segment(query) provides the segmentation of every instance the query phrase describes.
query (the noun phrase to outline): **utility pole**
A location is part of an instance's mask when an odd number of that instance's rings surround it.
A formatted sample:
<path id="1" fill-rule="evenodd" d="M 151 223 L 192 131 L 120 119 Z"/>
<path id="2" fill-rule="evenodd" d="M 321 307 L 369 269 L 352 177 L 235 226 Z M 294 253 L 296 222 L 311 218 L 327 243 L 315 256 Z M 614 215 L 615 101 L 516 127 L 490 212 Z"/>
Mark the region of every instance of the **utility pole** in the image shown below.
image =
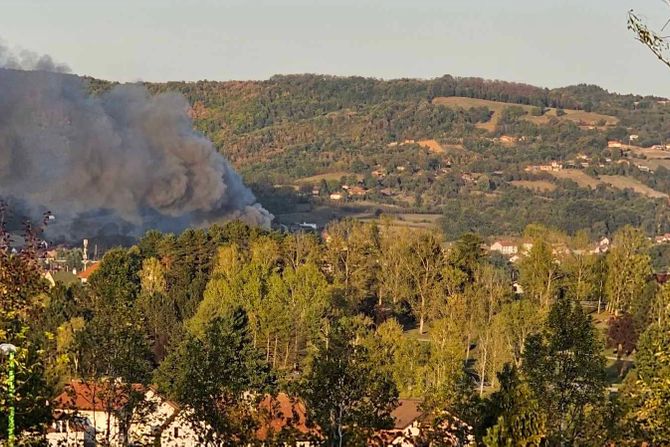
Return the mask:
<path id="1" fill-rule="evenodd" d="M 5 343 L 0 345 L 0 353 L 8 357 L 8 380 L 7 378 L 9 404 L 8 425 L 8 447 L 15 447 L 15 355 L 17 348 L 13 344 Z"/>

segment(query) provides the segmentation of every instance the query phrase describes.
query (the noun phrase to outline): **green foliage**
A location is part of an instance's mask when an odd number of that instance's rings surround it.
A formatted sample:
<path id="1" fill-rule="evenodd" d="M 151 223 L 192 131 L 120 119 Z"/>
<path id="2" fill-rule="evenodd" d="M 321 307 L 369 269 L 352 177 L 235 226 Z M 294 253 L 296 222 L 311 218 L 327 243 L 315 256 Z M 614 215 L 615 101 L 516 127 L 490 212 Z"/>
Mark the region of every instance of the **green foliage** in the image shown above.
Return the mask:
<path id="1" fill-rule="evenodd" d="M 483 249 L 484 240 L 478 234 L 472 233 L 465 233 L 459 238 L 451 248 L 449 255 L 449 262 L 454 266 L 466 274 L 468 279 L 472 280 L 479 265 L 485 258 L 485 253 Z"/>
<path id="2" fill-rule="evenodd" d="M 442 304 L 443 292 L 442 277 L 446 259 L 439 242 L 435 234 L 418 232 L 411 235 L 408 254 L 405 258 L 405 268 L 408 274 L 410 287 L 414 292 L 410 295 L 409 304 L 419 324 L 419 333 L 423 334 L 425 321 L 438 310 Z"/>
<path id="3" fill-rule="evenodd" d="M 215 318 L 207 323 L 201 337 L 187 335 L 177 348 L 169 354 L 156 373 L 155 380 L 160 390 L 184 405 L 189 410 L 186 415 L 207 445 L 219 445 L 244 444 L 253 440 L 259 422 L 253 410 L 266 393 L 273 392 L 275 384 L 274 378 L 260 351 L 253 346 L 246 315 L 242 310 L 237 310 L 226 316 Z"/>
<path id="4" fill-rule="evenodd" d="M 543 238 L 535 238 L 527 256 L 523 257 L 519 265 L 520 275 L 519 281 L 524 290 L 524 294 L 545 310 L 550 306 L 554 299 L 559 285 L 559 277 L 560 271 L 558 263 L 553 254 L 551 245 Z"/>
<path id="5" fill-rule="evenodd" d="M 649 243 L 641 230 L 627 226 L 618 231 L 614 237 L 613 246 L 607 256 L 608 272 L 606 287 L 606 291 L 608 302 L 607 306 L 610 312 L 621 311 L 627 312 L 631 310 L 640 296 L 651 273 L 651 261 L 648 253 Z"/>
<path id="6" fill-rule="evenodd" d="M 375 288 L 374 281 L 378 264 L 377 259 L 379 255 L 379 235 L 376 226 L 367 225 L 353 220 L 343 220 L 345 221 L 331 223 L 326 229 L 328 240 L 324 254 L 324 259 L 332 268 L 331 276 L 334 283 L 341 287 L 343 297 L 354 312 L 360 309 L 362 305 L 362 301 L 369 297 Z"/>
<path id="7" fill-rule="evenodd" d="M 301 387 L 301 394 L 306 403 L 308 415 L 321 429 L 327 445 L 332 446 L 350 445 L 355 446 L 363 446 L 374 429 L 391 427 L 393 423 L 390 413 L 397 405 L 397 391 L 391 376 L 383 371 L 375 370 L 370 360 L 370 354 L 365 346 L 356 342 L 355 334 L 336 324 L 332 329 L 325 345 L 315 355 Z"/>
<path id="8" fill-rule="evenodd" d="M 130 251 L 120 248 L 109 250 L 104 256 L 99 268 L 90 277 L 89 282 L 95 296 L 102 301 L 111 302 L 118 302 L 133 301 L 139 293 L 140 287 L 139 272 L 141 268 L 141 263 L 139 255 L 136 251 Z"/>
<path id="9" fill-rule="evenodd" d="M 312 261 L 305 261 L 300 253 L 292 265 L 280 266 L 280 246 L 273 239 L 262 237 L 249 244 L 249 254 L 235 244 L 222 246 L 219 250 L 214 270 L 195 315 L 187 324 L 193 334 L 201 334 L 209 321 L 227 314 L 240 306 L 248 315 L 254 346 L 263 346 L 267 361 L 277 368 L 298 367 L 306 353 L 318 337 L 321 325 L 331 301 L 331 288 L 324 275 Z"/>
<path id="10" fill-rule="evenodd" d="M 580 306 L 565 298 L 559 298 L 551 308 L 542 333 L 530 336 L 527 340 L 524 352 L 523 372 L 540 409 L 546 418 L 549 438 L 554 443 L 574 443 L 582 438 L 587 423 L 585 416 L 588 409 L 597 407 L 603 403 L 605 398 L 605 361 L 590 317 L 586 315 Z"/>
<path id="11" fill-rule="evenodd" d="M 18 437 L 24 432 L 38 429 L 49 418 L 49 409 L 47 403 L 51 390 L 47 382 L 45 353 L 42 349 L 45 335 L 38 332 L 37 319 L 42 309 L 40 301 L 44 299 L 46 285 L 40 275 L 36 239 L 38 233 L 28 227 L 25 248 L 18 253 L 13 252 L 9 244 L 9 236 L 5 228 L 5 205 L 0 203 L 0 343 L 11 343 L 17 347 L 14 361 L 15 379 L 15 401 L 8 400 L 8 381 L 9 365 L 8 358 L 0 354 L 0 442 L 6 439 L 9 407 L 13 405 L 16 409 L 15 427 Z"/>
<path id="12" fill-rule="evenodd" d="M 630 440 L 639 443 L 645 441 L 655 445 L 661 445 L 670 438 L 670 325 L 666 324 L 652 324 L 640 337 L 636 359 L 636 369 L 630 377 L 622 391 L 622 400 L 627 411 L 624 421 Z"/>
<path id="13" fill-rule="evenodd" d="M 606 397 L 604 367 L 598 335 L 581 306 L 601 299 L 607 278 L 611 292 L 614 270 L 636 280 L 621 283 L 626 290 L 630 321 L 610 335 L 629 350 L 627 329 L 643 332 L 648 324 L 663 325 L 668 321 L 668 289 L 648 280 L 648 245 L 642 232 L 625 229 L 618 234 L 610 255 L 589 255 L 591 233 L 570 237 L 537 224 L 521 230 L 534 244 L 518 265 L 485 253 L 481 236 L 468 232 L 449 245 L 439 232 L 397 227 L 386 219 L 379 225 L 346 220 L 328 226 L 324 235 L 267 233 L 238 223 L 202 230 L 189 230 L 180 235 L 147 234 L 134 248 L 110 250 L 87 285 L 56 286 L 46 295 L 38 274 L 20 269 L 21 256 L 0 265 L 0 285 L 18 283 L 27 274 L 29 287 L 0 304 L 3 335 L 10 334 L 35 357 L 23 361 L 35 385 L 24 400 L 35 408 L 48 393 L 44 380 L 62 383 L 76 377 L 124 386 L 155 381 L 165 393 L 198 416 L 206 415 L 206 425 L 196 425 L 206 443 L 218 445 L 252 441 L 257 427 L 264 422 L 256 406 L 266 393 L 281 388 L 302 398 L 312 423 L 320 426 L 328 444 L 362 445 L 373 429 L 387 425 L 398 396 L 420 398 L 431 416 L 426 433 L 441 433 L 440 424 L 455 416 L 477 428 L 477 442 L 492 445 L 557 444 L 602 445 L 609 441 L 662 439 L 665 391 L 662 347 L 667 341 L 660 331 L 640 345 L 635 372 L 627 378 L 621 406 Z M 512 284 L 518 277 L 525 291 L 514 295 Z M 122 429 L 127 432 L 131 421 L 122 419 Z M 612 430 L 618 421 L 621 435 Z"/>
<path id="14" fill-rule="evenodd" d="M 599 284 L 604 283 L 604 278 L 598 264 L 599 260 L 597 256 L 593 254 L 589 254 L 590 245 L 586 236 L 584 234 L 582 240 L 576 243 L 571 249 L 570 253 L 563 257 L 561 261 L 562 268 L 565 272 L 565 278 L 562 284 L 566 287 L 568 295 L 579 302 L 586 301 L 595 301 L 601 298 L 601 296 Z"/>
<path id="15" fill-rule="evenodd" d="M 522 364 L 523 357 L 526 341 L 531 335 L 539 331 L 543 321 L 544 316 L 542 311 L 538 304 L 527 298 L 522 298 L 504 304 L 501 308 L 499 313 L 495 317 L 494 325 L 495 335 L 504 346 L 513 363 L 518 367 Z"/>
<path id="16" fill-rule="evenodd" d="M 498 379 L 500 383 L 500 389 L 492 394 L 484 403 L 486 420 L 483 427 L 487 429 L 483 441 L 487 447 L 537 446 L 546 445 L 547 439 L 546 417 L 540 410 L 526 384 L 521 381 L 516 368 L 508 364 L 498 373 Z"/>

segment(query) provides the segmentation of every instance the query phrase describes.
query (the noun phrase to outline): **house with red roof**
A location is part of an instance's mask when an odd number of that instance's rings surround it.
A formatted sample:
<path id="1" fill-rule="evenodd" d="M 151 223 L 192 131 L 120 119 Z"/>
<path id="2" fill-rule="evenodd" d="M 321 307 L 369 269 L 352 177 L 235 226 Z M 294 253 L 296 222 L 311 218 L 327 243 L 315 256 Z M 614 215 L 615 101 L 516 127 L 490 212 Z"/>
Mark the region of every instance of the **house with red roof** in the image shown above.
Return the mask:
<path id="1" fill-rule="evenodd" d="M 198 425 L 190 409 L 183 407 L 159 394 L 154 388 L 136 384 L 129 387 L 117 381 L 87 382 L 73 379 L 53 402 L 53 421 L 47 432 L 48 445 L 55 447 L 85 447 L 103 444 L 112 447 L 128 445 L 159 445 L 163 447 L 195 447 L 203 445 L 202 433 L 206 431 L 206 425 Z M 290 433 L 294 447 L 312 447 L 311 439 L 318 436 L 318 430 L 308 427 L 305 407 L 302 402 L 282 392 L 275 396 L 266 396 L 259 404 L 259 414 L 262 422 L 256 433 L 257 439 L 262 442 L 273 442 Z M 126 440 L 121 428 L 124 418 L 130 421 Z"/>
<path id="2" fill-rule="evenodd" d="M 99 442 L 108 442 L 112 445 L 121 445 L 123 440 L 121 439 L 120 420 L 133 404 L 138 401 L 143 401 L 144 387 L 140 385 L 126 386 L 117 381 L 88 382 L 73 380 L 67 385 L 62 393 L 56 397 L 52 403 L 54 410 L 54 424 L 49 437 L 49 445 L 58 446 L 64 441 L 69 445 L 85 445 L 83 444 L 68 444 L 69 440 L 78 429 L 84 427 L 87 436 L 91 436 Z"/>
<path id="3" fill-rule="evenodd" d="M 78 272 L 77 276 L 82 283 L 87 283 L 88 280 L 91 274 L 95 272 L 100 266 L 100 262 L 94 262 L 89 265 L 89 266 L 79 273 Z"/>

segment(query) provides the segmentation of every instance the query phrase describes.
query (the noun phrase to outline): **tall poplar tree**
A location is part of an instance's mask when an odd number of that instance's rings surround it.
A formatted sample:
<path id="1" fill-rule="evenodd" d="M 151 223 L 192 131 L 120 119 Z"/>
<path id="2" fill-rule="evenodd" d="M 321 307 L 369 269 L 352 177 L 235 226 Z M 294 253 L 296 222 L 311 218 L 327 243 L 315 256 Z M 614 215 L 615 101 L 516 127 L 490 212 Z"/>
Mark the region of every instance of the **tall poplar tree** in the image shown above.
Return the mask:
<path id="1" fill-rule="evenodd" d="M 606 282 L 607 310 L 612 313 L 621 312 L 629 312 L 634 304 L 635 300 L 639 298 L 652 272 L 651 261 L 648 251 L 650 244 L 642 230 L 627 226 L 619 230 L 614 236 L 613 245 L 607 255 L 608 273 Z"/>

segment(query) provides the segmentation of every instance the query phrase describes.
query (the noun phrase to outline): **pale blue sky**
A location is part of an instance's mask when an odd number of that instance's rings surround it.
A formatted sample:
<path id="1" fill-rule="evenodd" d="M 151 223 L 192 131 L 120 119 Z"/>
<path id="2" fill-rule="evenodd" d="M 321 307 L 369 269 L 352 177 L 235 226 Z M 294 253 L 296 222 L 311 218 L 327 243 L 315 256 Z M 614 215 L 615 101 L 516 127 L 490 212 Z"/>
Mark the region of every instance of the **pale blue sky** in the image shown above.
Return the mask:
<path id="1" fill-rule="evenodd" d="M 626 12 L 633 6 L 655 24 L 663 24 L 670 11 L 660 0 L 335 0 L 117 0 L 105 2 L 94 0 L 0 0 L 0 37 L 9 47 L 19 47 L 49 54 L 57 61 L 67 63 L 75 73 L 122 81 L 265 79 L 276 73 L 318 73 L 371 76 L 384 78 L 413 77 L 428 78 L 448 74 L 518 81 L 549 87 L 592 82 L 614 91 L 670 96 L 670 70 L 658 62 L 626 29 Z"/>

